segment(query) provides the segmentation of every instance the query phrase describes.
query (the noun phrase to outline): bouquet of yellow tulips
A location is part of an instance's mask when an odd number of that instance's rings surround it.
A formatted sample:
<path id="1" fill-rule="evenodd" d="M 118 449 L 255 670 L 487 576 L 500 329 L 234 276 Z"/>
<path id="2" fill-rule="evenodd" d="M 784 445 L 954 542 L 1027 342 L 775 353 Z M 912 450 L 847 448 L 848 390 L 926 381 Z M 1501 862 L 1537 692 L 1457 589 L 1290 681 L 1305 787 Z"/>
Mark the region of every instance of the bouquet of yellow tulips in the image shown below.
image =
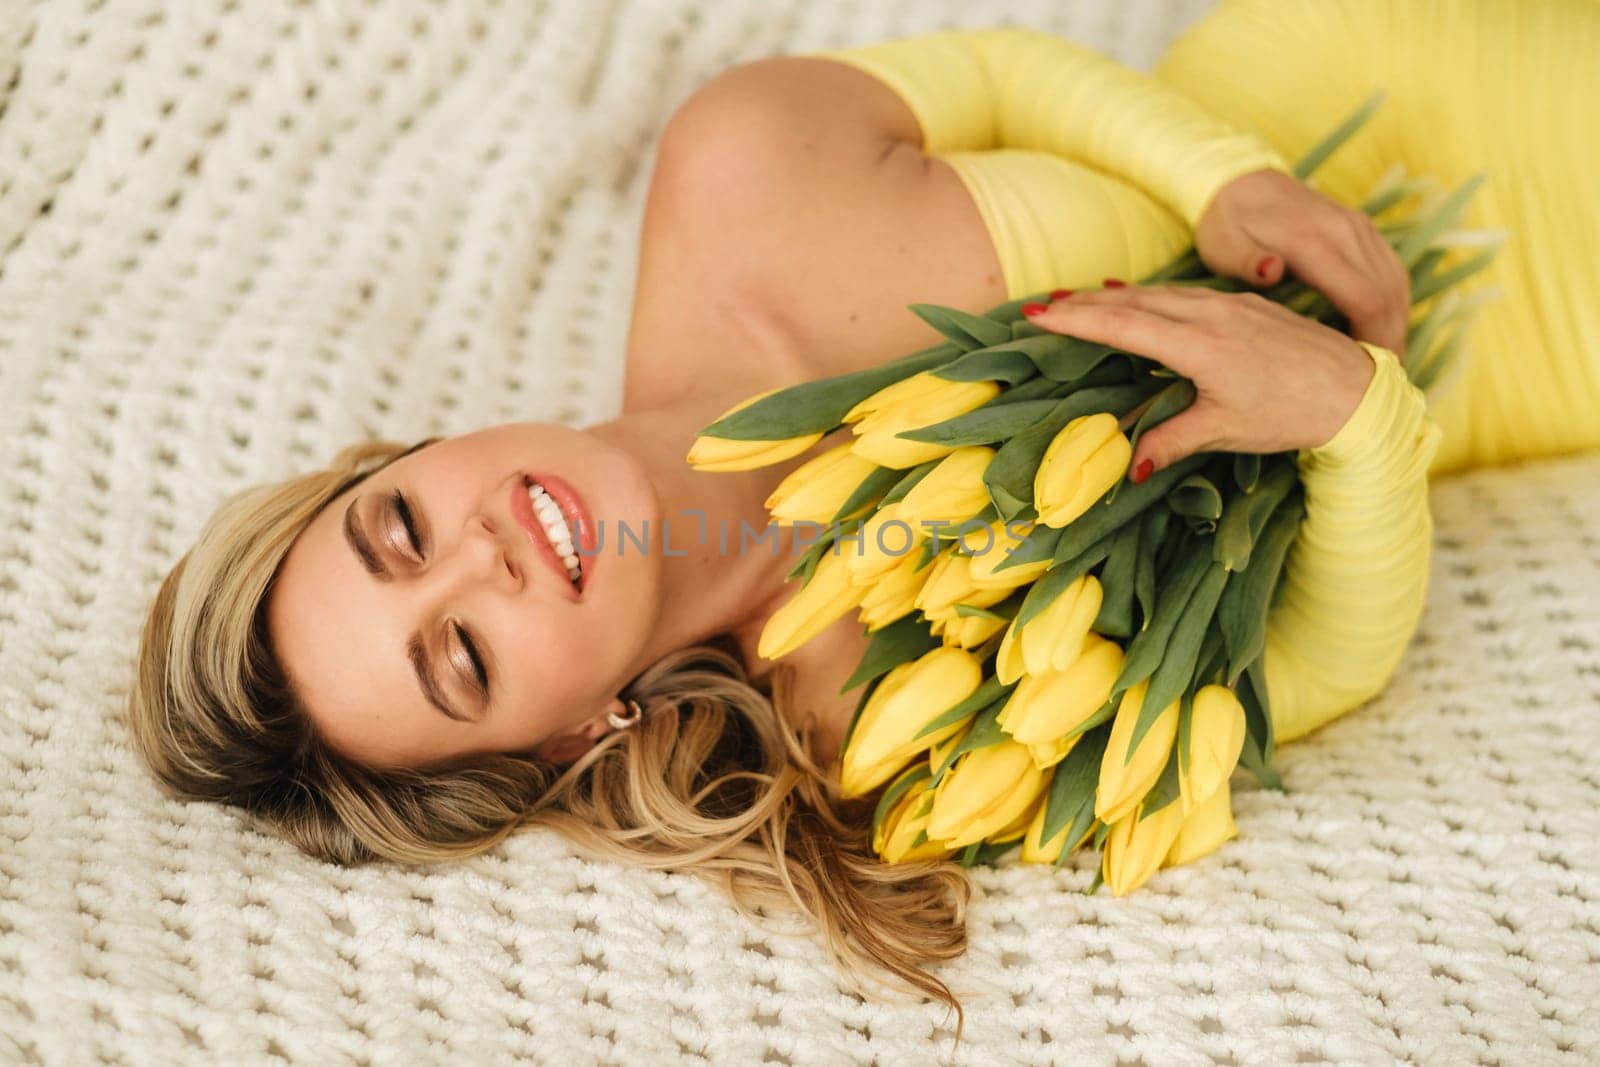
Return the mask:
<path id="1" fill-rule="evenodd" d="M 1283 788 L 1271 765 L 1275 740 L 1263 673 L 1267 618 L 1305 507 L 1294 454 L 1199 453 L 1170 465 L 1137 485 L 1122 480 L 1139 434 L 1193 402 L 1193 384 L 1151 360 L 1110 346 L 1042 330 L 1023 318 L 1020 299 L 979 314 L 921 303 L 910 308 L 947 339 L 938 345 L 874 368 L 803 384 L 746 400 L 703 429 L 688 457 L 701 470 L 744 470 L 796 457 L 846 425 L 852 437 L 794 469 L 765 502 L 777 523 L 812 526 L 819 533 L 790 575 L 802 588 L 768 621 L 759 652 L 778 659 L 853 610 L 872 639 L 845 689 L 864 687 L 842 749 L 841 792 L 847 799 L 882 789 L 873 819 L 873 847 L 887 863 L 956 855 L 962 863 L 990 862 L 1020 843 L 1023 861 L 1057 864 L 1087 841 L 1102 855 L 1090 892 L 1106 883 L 1120 897 L 1166 866 L 1204 856 L 1235 834 L 1228 779 L 1241 763 L 1269 788 Z M 1408 333 L 1408 372 L 1426 389 L 1453 363 L 1481 295 L 1465 302 L 1446 290 L 1488 264 L 1495 248 L 1444 269 L 1445 249 L 1470 232 L 1450 229 L 1482 175 L 1405 217 L 1378 225 L 1411 273 L 1414 305 L 1445 293 Z M 1290 277 L 1261 294 L 1342 330 L 1348 324 L 1321 294 Z M 1142 281 L 1241 289 L 1243 284 L 1209 274 L 1193 250 Z M 1391 170 L 1362 207 L 1376 218 L 1428 186 Z M 1368 117 L 1383 98 L 1377 93 L 1296 166 L 1303 179 Z"/>

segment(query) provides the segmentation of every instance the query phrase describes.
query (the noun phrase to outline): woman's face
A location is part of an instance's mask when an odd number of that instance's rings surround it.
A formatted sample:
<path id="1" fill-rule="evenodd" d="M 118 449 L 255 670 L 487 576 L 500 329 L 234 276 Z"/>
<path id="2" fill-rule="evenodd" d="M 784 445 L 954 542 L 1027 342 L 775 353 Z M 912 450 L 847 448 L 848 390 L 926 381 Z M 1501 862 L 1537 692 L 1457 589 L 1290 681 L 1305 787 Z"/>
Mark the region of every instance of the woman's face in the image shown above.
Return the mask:
<path id="1" fill-rule="evenodd" d="M 607 729 L 606 712 L 620 709 L 616 694 L 645 664 L 637 662 L 659 610 L 659 558 L 645 551 L 580 555 L 581 591 L 517 520 L 517 494 L 527 500 L 527 479 L 571 486 L 592 521 L 657 524 L 660 505 L 646 472 L 631 455 L 589 434 L 555 424 L 513 423 L 432 443 L 385 466 L 333 499 L 294 541 L 268 596 L 267 625 L 283 668 L 309 713 L 335 748 L 372 766 L 411 766 L 466 753 L 533 749 L 561 763 L 576 757 Z M 487 678 L 481 687 L 475 656 Z"/>

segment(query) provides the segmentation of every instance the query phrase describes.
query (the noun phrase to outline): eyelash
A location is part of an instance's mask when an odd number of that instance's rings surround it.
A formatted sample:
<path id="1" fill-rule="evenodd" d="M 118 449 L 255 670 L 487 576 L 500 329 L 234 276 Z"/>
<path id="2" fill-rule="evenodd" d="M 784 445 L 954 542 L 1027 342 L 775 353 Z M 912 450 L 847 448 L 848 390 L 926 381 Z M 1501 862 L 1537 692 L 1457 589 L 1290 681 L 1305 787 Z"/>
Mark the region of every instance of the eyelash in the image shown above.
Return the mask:
<path id="1" fill-rule="evenodd" d="M 400 519 L 412 548 L 419 556 L 423 555 L 420 540 L 411 509 L 403 494 L 397 488 L 390 496 L 391 507 Z M 488 693 L 488 677 L 485 665 L 471 638 L 461 626 L 457 625 L 454 628 L 464 650 L 471 661 L 473 673 L 482 692 Z"/>

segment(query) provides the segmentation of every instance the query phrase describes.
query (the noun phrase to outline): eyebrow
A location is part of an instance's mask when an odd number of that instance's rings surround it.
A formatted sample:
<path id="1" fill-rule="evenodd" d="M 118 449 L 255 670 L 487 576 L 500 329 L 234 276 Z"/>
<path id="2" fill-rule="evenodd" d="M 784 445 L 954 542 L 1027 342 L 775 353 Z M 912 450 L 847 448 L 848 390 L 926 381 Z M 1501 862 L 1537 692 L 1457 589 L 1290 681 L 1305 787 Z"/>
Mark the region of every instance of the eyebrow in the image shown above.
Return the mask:
<path id="1" fill-rule="evenodd" d="M 429 666 L 420 632 L 413 631 L 406 642 L 406 653 L 416 675 L 420 689 L 428 702 L 446 716 L 459 722 L 470 722 L 469 718 L 453 709 L 448 703 Z M 374 550 L 359 521 L 357 513 L 358 496 L 346 507 L 342 525 L 345 539 L 365 570 L 380 581 L 392 581 L 393 575 Z"/>

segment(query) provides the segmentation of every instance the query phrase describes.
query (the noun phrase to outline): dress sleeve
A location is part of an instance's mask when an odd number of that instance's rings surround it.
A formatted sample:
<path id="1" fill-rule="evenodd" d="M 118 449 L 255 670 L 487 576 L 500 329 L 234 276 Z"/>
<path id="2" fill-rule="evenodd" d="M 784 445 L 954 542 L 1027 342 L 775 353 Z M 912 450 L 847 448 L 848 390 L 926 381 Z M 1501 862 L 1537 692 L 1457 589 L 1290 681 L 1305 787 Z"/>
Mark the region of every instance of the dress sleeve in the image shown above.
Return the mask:
<path id="1" fill-rule="evenodd" d="M 1285 564 L 1283 597 L 1269 615 L 1265 665 L 1268 696 L 1277 740 L 1289 741 L 1366 702 L 1387 686 L 1417 626 L 1424 605 L 1430 562 L 1432 526 L 1426 474 L 1441 437 L 1440 427 L 1427 415 L 1425 400 L 1391 350 L 1358 341 L 1375 362 L 1374 374 L 1356 410 L 1334 437 L 1320 447 L 1301 451 L 1298 460 L 1307 510 Z"/>
<path id="2" fill-rule="evenodd" d="M 1065 156 L 1124 179 L 1159 200 L 1193 229 L 1218 190 L 1235 178 L 1259 169 L 1292 170 L 1283 157 L 1252 133 L 1229 126 L 1178 91 L 1089 48 L 1053 34 L 1020 28 L 940 31 L 900 40 L 810 55 L 844 62 L 873 76 L 895 91 L 919 120 L 927 154 L 1002 148 L 1033 149 Z"/>

